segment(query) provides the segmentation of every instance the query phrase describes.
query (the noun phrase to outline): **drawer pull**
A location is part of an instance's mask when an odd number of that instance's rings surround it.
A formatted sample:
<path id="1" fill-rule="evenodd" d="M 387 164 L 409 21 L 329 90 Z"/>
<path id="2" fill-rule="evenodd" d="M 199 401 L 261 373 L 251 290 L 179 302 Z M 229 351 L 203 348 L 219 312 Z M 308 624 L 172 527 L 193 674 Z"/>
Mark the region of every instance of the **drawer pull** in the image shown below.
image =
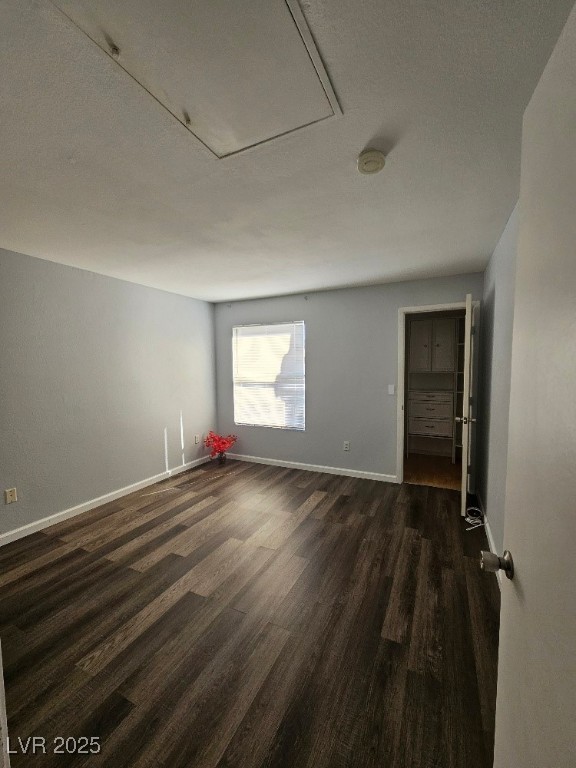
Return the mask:
<path id="1" fill-rule="evenodd" d="M 432 412 L 436 410 L 435 408 L 431 407 L 426 407 L 427 412 L 428 411 L 432 411 Z"/>
<path id="2" fill-rule="evenodd" d="M 435 425 L 426 425 L 426 428 L 429 429 L 434 429 L 436 428 Z"/>

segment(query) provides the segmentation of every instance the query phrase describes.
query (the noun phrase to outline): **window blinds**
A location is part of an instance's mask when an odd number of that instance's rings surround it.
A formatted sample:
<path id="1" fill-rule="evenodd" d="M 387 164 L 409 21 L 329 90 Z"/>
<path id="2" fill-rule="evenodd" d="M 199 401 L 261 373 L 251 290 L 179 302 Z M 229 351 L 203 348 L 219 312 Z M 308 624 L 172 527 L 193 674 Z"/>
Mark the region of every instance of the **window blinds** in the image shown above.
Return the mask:
<path id="1" fill-rule="evenodd" d="M 305 327 L 303 321 L 264 325 L 237 326 L 233 328 L 233 374 L 234 396 L 234 422 L 240 424 L 298 430 L 305 430 Z"/>

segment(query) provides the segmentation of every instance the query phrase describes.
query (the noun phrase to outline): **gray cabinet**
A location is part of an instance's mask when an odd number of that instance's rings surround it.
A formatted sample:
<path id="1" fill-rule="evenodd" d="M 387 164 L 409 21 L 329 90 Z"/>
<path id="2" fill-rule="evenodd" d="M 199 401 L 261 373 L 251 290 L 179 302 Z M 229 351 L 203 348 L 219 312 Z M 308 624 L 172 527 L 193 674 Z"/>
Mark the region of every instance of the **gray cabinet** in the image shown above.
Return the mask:
<path id="1" fill-rule="evenodd" d="M 455 339 L 456 321 L 453 319 L 440 318 L 432 320 L 432 353 L 431 370 L 437 372 L 454 371 L 455 367 Z"/>
<path id="2" fill-rule="evenodd" d="M 413 320 L 410 322 L 409 351 L 409 368 L 410 372 L 422 372 L 431 370 L 431 320 Z"/>
<path id="3" fill-rule="evenodd" d="M 410 373 L 425 372 L 453 372 L 455 367 L 455 342 L 456 320 L 451 318 L 434 318 L 436 319 L 413 320 L 410 323 L 409 348 L 409 369 Z"/>

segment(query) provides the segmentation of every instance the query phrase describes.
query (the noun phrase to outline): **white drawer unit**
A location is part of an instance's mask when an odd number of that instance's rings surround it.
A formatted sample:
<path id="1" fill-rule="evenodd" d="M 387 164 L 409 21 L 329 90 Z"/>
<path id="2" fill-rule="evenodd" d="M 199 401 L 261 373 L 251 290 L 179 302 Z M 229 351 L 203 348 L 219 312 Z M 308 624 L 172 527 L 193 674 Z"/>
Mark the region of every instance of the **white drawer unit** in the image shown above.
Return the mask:
<path id="1" fill-rule="evenodd" d="M 452 402 L 434 401 L 412 401 L 409 405 L 409 412 L 410 416 L 415 418 L 436 419 L 451 419 L 453 415 L 453 407 Z"/>
<path id="2" fill-rule="evenodd" d="M 417 391 L 411 390 L 408 395 L 407 426 L 408 438 L 434 438 L 447 441 L 453 439 L 454 425 L 454 397 L 452 392 L 436 391 Z"/>
<path id="3" fill-rule="evenodd" d="M 451 438 L 453 426 L 451 419 L 431 419 L 409 418 L 409 433 L 415 435 L 437 436 L 438 437 Z"/>
<path id="4" fill-rule="evenodd" d="M 453 396 L 452 392 L 446 391 L 447 392 L 437 391 L 411 391 L 409 394 L 409 402 L 447 402 L 451 404 L 453 401 Z"/>

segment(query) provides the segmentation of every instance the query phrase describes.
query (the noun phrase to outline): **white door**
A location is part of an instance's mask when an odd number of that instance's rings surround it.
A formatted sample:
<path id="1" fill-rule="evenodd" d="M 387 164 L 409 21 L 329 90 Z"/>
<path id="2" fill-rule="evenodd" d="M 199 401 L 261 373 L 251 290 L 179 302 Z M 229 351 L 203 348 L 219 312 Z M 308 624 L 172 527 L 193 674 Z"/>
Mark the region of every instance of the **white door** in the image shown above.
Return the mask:
<path id="1" fill-rule="evenodd" d="M 476 429 L 476 407 L 475 384 L 476 377 L 475 362 L 477 356 L 476 339 L 478 304 L 472 302 L 472 295 L 467 293 L 466 298 L 465 331 L 464 340 L 464 361 L 462 389 L 462 412 L 456 416 L 456 422 L 461 425 L 462 444 L 461 501 L 461 516 L 466 515 L 467 493 L 473 491 L 471 474 L 474 461 L 474 444 Z M 456 390 L 460 390 L 460 382 L 458 381 Z"/>
<path id="2" fill-rule="evenodd" d="M 513 336 L 504 545 L 513 555 L 516 572 L 513 581 L 503 580 L 502 595 L 494 768 L 574 768 L 576 761 L 576 281 L 576 13 L 574 9 L 526 111 L 523 128 L 518 241 Z"/>

